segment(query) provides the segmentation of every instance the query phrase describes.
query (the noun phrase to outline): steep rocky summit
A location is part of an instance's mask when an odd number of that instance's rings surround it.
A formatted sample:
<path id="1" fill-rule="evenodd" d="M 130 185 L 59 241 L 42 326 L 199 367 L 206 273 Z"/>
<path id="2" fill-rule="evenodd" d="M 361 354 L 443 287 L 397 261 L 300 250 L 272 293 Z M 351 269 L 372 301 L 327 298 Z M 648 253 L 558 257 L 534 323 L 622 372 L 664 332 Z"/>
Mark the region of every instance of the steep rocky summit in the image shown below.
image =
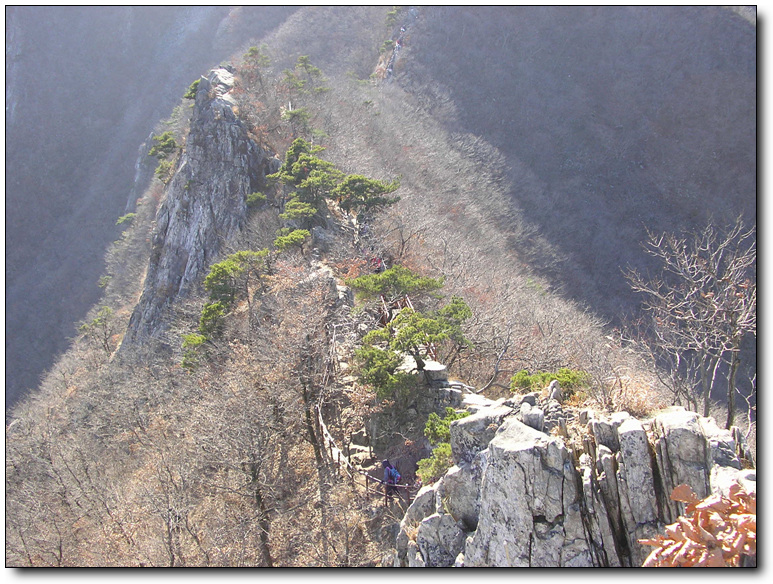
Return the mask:
<path id="1" fill-rule="evenodd" d="M 234 84 L 233 71 L 228 68 L 217 68 L 201 79 L 197 89 L 190 130 L 174 176 L 168 183 L 165 200 L 158 212 L 152 239 L 152 251 L 142 296 L 132 315 L 123 344 L 132 343 L 163 331 L 162 318 L 165 310 L 174 299 L 185 296 L 199 286 L 206 271 L 221 251 L 224 244 L 241 229 L 246 219 L 247 210 L 245 200 L 247 195 L 262 188 L 271 156 L 249 138 L 246 127 L 235 115 L 236 102 L 232 95 Z"/>
<path id="2" fill-rule="evenodd" d="M 570 439 L 565 431 L 548 434 L 530 424 L 530 407 L 524 413 L 513 400 L 494 404 L 451 424 L 451 440 L 455 465 L 436 483 L 420 490 L 400 524 L 395 565 L 399 567 L 485 566 L 558 567 L 640 566 L 651 550 L 638 540 L 653 537 L 684 512 L 684 505 L 668 498 L 675 486 L 687 483 L 701 498 L 713 493 L 725 493 L 736 482 L 750 492 L 756 492 L 756 472 L 741 469 L 746 446 L 739 432 L 720 429 L 713 420 L 677 407 L 665 411 L 648 421 L 641 421 L 624 412 L 595 416 L 587 411 L 582 413 L 582 435 Z"/>

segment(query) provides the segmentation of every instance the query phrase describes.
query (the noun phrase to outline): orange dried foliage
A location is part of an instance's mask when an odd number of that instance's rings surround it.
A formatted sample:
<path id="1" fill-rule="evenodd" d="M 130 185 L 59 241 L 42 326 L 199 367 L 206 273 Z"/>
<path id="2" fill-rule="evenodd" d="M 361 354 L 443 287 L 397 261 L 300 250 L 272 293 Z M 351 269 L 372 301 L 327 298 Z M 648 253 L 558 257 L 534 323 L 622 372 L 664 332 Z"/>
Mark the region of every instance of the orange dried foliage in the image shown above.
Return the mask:
<path id="1" fill-rule="evenodd" d="M 494 300 L 494 295 L 490 289 L 483 289 L 477 286 L 468 286 L 463 289 L 463 291 L 465 298 L 473 301 L 479 305 L 483 306 L 487 306 L 492 304 Z"/>
<path id="2" fill-rule="evenodd" d="M 344 280 L 354 279 L 370 272 L 369 265 L 365 259 L 350 259 L 333 264 L 334 271 L 338 277 Z"/>
<path id="3" fill-rule="evenodd" d="M 642 567 L 738 567 L 743 556 L 756 556 L 756 494 L 748 493 L 739 485 L 732 486 L 727 497 L 713 494 L 701 501 L 687 484 L 676 486 L 671 495 L 671 499 L 686 504 L 685 515 L 665 528 L 665 535 L 659 535 L 655 538 L 638 540 L 641 544 L 655 547 L 644 562 Z"/>

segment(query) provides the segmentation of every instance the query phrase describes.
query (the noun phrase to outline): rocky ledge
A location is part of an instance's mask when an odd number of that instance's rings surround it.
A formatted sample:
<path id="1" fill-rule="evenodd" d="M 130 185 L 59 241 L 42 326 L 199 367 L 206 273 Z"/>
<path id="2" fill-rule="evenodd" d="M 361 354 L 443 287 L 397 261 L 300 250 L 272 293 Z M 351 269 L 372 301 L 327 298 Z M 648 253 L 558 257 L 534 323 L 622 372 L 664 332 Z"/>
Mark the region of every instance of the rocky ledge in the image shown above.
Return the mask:
<path id="1" fill-rule="evenodd" d="M 714 493 L 726 494 L 731 484 L 740 483 L 748 492 L 756 492 L 756 471 L 742 468 L 747 448 L 739 429 L 721 430 L 712 418 L 705 418 L 681 408 L 671 408 L 648 420 L 639 420 L 624 412 L 605 416 L 587 410 L 575 415 L 562 409 L 557 398 L 540 403 L 536 396 L 523 396 L 522 401 L 504 400 L 477 409 L 475 414 L 451 423 L 451 442 L 455 465 L 436 483 L 421 489 L 401 521 L 396 545 L 395 567 L 493 566 L 574 567 L 640 566 L 652 548 L 638 544 L 639 539 L 654 536 L 684 512 L 684 505 L 668 498 L 674 487 L 685 482 L 701 497 Z M 546 433 L 544 411 L 551 412 L 550 433 Z M 566 433 L 567 418 L 572 432 Z"/>

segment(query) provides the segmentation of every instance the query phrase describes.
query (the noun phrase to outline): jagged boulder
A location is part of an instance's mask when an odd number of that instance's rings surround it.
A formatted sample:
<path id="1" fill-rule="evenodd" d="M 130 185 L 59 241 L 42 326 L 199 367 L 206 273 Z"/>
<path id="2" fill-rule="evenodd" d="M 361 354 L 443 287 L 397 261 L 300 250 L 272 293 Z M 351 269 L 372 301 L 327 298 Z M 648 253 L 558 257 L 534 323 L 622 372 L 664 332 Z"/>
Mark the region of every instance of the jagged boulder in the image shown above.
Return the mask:
<path id="1" fill-rule="evenodd" d="M 622 521 L 628 539 L 632 564 L 640 567 L 649 552 L 642 549 L 639 539 L 654 537 L 662 525 L 658 520 L 658 507 L 650 447 L 646 433 L 640 421 L 629 416 L 617 429 L 617 433 L 620 450 L 616 455 L 617 469 L 617 486 L 620 500 Z"/>
<path id="2" fill-rule="evenodd" d="M 524 424 L 533 428 L 541 432 L 544 431 L 544 426 L 545 418 L 544 411 L 540 408 L 532 405 L 527 401 L 521 402 L 519 415 L 521 420 Z"/>
<path id="3" fill-rule="evenodd" d="M 590 431 L 595 440 L 596 444 L 605 446 L 613 452 L 619 451 L 619 444 L 617 434 L 617 428 L 626 420 L 631 416 L 626 412 L 616 412 L 608 418 L 596 419 L 590 419 L 588 423 Z"/>
<path id="4" fill-rule="evenodd" d="M 508 416 L 513 414 L 513 410 L 506 406 L 483 407 L 476 413 L 464 418 L 451 422 L 450 429 L 450 440 L 454 462 L 466 461 L 471 462 L 476 454 L 486 448 L 504 419 Z"/>
<path id="5" fill-rule="evenodd" d="M 442 486 L 438 488 L 438 496 L 441 502 L 441 508 L 455 518 L 463 527 L 467 531 L 473 531 L 477 528 L 480 506 L 480 487 L 482 478 L 488 459 L 488 450 L 486 449 L 477 454 L 471 462 L 461 461 L 449 469 L 443 478 Z"/>
<path id="6" fill-rule="evenodd" d="M 436 486 L 424 486 L 419 490 L 400 523 L 400 526 L 396 542 L 396 552 L 395 567 L 410 565 L 411 559 L 409 556 L 418 552 L 418 547 L 411 553 L 410 543 L 416 544 L 414 540 L 418 525 L 422 520 L 435 512 L 436 506 Z"/>
<path id="7" fill-rule="evenodd" d="M 425 377 L 430 381 L 434 383 L 446 383 L 448 380 L 448 374 L 447 367 L 441 363 L 427 358 L 424 362 L 424 367 Z"/>
<path id="8" fill-rule="evenodd" d="M 407 566 L 411 568 L 418 567 L 427 567 L 416 541 L 411 540 L 408 544 L 407 559 Z"/>
<path id="9" fill-rule="evenodd" d="M 435 405 L 437 409 L 442 411 L 446 407 L 459 408 L 462 404 L 462 391 L 451 387 L 438 387 L 433 390 L 435 397 Z"/>
<path id="10" fill-rule="evenodd" d="M 594 558 L 593 565 L 598 566 L 620 567 L 620 553 L 606 501 L 603 486 L 603 478 L 596 475 L 592 459 L 589 455 L 584 453 L 580 458 L 580 471 L 582 475 L 583 498 L 585 503 L 587 531 L 591 552 Z M 619 513 L 619 503 L 615 512 Z"/>
<path id="11" fill-rule="evenodd" d="M 605 546 L 606 563 L 602 563 L 598 565 L 630 565 L 628 547 L 628 539 L 623 528 L 620 496 L 617 481 L 617 461 L 613 452 L 604 445 L 598 445 L 595 450 L 596 456 L 595 461 L 589 456 L 594 471 L 593 476 L 589 478 L 594 489 L 590 492 L 595 498 L 597 485 L 602 505 L 598 507 L 586 497 L 586 507 L 594 513 L 593 521 L 603 525 L 603 519 L 602 515 L 606 514 L 615 542 L 615 546 Z"/>
<path id="12" fill-rule="evenodd" d="M 571 453 L 565 447 L 562 440 L 551 437 L 530 427 L 511 417 L 504 422 L 489 445 L 489 460 L 482 478 L 479 523 L 474 535 L 467 540 L 464 556 L 465 566 L 577 567 L 592 566 L 593 562 L 581 515 L 582 493 L 576 488 L 580 483 Z"/>
<path id="13" fill-rule="evenodd" d="M 548 400 L 548 401 L 544 409 L 544 418 L 543 431 L 549 433 L 556 427 L 565 427 L 567 418 L 567 416 L 559 400 L 552 398 Z"/>
<path id="14" fill-rule="evenodd" d="M 424 486 L 419 491 L 411 504 L 407 510 L 401 524 L 404 527 L 418 524 L 426 517 L 435 512 L 436 504 L 436 489 L 432 486 Z"/>
<path id="15" fill-rule="evenodd" d="M 552 380 L 547 389 L 548 400 L 555 400 L 561 403 L 562 399 L 562 391 L 559 384 L 558 380 Z"/>
<path id="16" fill-rule="evenodd" d="M 703 498 L 712 492 L 720 491 L 723 485 L 733 483 L 741 468 L 740 461 L 736 453 L 738 449 L 732 431 L 719 428 L 713 419 L 700 417 L 697 413 L 678 408 L 672 409 L 656 417 L 653 424 L 653 431 L 658 466 L 662 484 L 663 499 L 661 503 L 665 511 L 665 521 L 671 523 L 684 512 L 684 504 L 673 501 L 666 497 L 678 484 L 687 483 L 699 497 Z"/>
<path id="17" fill-rule="evenodd" d="M 450 514 L 435 513 L 424 519 L 419 525 L 416 542 L 426 567 L 449 567 L 453 565 L 458 555 L 464 550 L 465 533 Z"/>

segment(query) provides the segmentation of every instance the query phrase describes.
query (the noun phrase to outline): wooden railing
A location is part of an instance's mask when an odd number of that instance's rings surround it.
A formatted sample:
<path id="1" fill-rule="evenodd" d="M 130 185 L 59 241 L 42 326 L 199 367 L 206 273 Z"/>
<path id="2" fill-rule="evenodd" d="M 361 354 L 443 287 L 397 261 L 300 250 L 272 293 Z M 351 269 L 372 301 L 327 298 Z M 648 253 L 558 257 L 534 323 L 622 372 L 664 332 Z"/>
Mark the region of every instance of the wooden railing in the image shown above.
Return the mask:
<path id="1" fill-rule="evenodd" d="M 370 500 L 371 492 L 377 495 L 384 495 L 384 502 L 386 505 L 391 497 L 386 486 L 393 487 L 399 493 L 403 493 L 410 503 L 418 489 L 415 485 L 389 484 L 382 480 L 371 476 L 365 471 L 354 466 L 344 452 L 337 446 L 322 417 L 321 410 L 317 407 L 317 416 L 325 446 L 326 451 L 331 461 L 336 467 L 339 473 L 345 474 L 352 484 L 364 487 L 366 500 Z M 380 485 L 384 485 L 383 492 Z"/>

